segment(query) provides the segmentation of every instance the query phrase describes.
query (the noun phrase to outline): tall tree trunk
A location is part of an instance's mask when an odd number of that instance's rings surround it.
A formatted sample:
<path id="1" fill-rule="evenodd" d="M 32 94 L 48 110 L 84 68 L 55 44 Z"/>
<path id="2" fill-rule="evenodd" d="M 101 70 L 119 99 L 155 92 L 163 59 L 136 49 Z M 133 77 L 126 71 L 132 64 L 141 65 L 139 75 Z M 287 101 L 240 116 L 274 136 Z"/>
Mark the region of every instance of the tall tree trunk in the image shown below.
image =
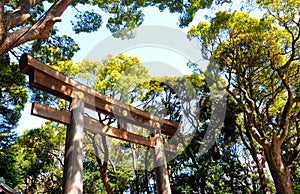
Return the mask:
<path id="1" fill-rule="evenodd" d="M 257 167 L 258 171 L 261 188 L 264 194 L 270 194 L 270 191 L 267 182 L 264 170 L 264 163 L 265 161 L 260 160 L 258 156 L 257 150 L 256 150 L 253 139 L 251 134 L 250 129 L 247 124 L 245 124 L 246 132 L 246 136 L 249 142 L 248 144 L 247 141 L 243 135 L 243 134 L 242 130 L 240 126 L 236 125 L 238 127 L 241 139 L 245 147 L 249 150 L 252 157 Z M 246 119 L 245 114 L 244 116 L 244 123 L 248 123 L 248 121 Z"/>
<path id="2" fill-rule="evenodd" d="M 4 14 L 4 5 L 2 0 L 0 3 L 0 56 L 6 53 L 15 47 L 16 47 L 29 41 L 40 39 L 45 39 L 49 37 L 49 33 L 55 23 L 61 21 L 61 16 L 63 13 L 72 2 L 72 0 L 57 0 L 45 13 L 45 15 L 36 22 L 30 26 L 22 27 L 26 22 L 29 17 L 29 9 L 34 7 L 34 6 L 39 3 L 43 1 L 39 0 L 30 0 L 28 1 L 20 1 L 20 11 L 14 11 L 16 13 Z M 11 29 L 15 27 L 21 27 L 15 30 Z M 7 24 L 4 25 L 5 20 Z"/>
<path id="3" fill-rule="evenodd" d="M 259 175 L 260 182 L 262 187 L 263 193 L 268 194 L 270 194 L 270 189 L 269 191 L 268 185 L 266 179 L 264 168 L 264 166 L 261 161 L 260 162 L 258 158 L 257 162 L 256 162 Z"/>
<path id="4" fill-rule="evenodd" d="M 271 146 L 265 146 L 264 148 L 266 156 L 267 163 L 268 163 L 271 174 L 274 181 L 277 194 L 291 194 L 293 193 L 291 181 L 289 168 L 285 166 L 282 160 L 281 152 L 279 143 L 275 141 L 276 142 L 272 142 Z"/>
<path id="5" fill-rule="evenodd" d="M 136 162 L 136 154 L 135 149 L 136 151 L 136 145 L 131 143 L 130 145 L 131 147 L 133 159 L 133 165 L 135 176 L 135 181 L 134 179 L 135 187 L 136 192 L 134 193 L 138 194 L 140 193 L 139 190 L 139 177 L 140 179 L 138 172 Z"/>
<path id="6" fill-rule="evenodd" d="M 107 170 L 107 168 L 105 168 L 105 167 L 102 163 L 100 158 L 97 156 L 96 155 L 96 160 L 100 169 L 100 175 L 105 188 L 108 194 L 112 194 L 113 193 L 113 189 L 112 189 L 110 184 L 109 181 Z"/>
<path id="7" fill-rule="evenodd" d="M 4 5 L 4 1 L 0 1 L 0 43 L 1 45 L 5 37 L 5 20 Z"/>
<path id="8" fill-rule="evenodd" d="M 113 189 L 112 189 L 110 184 L 109 181 L 107 170 L 108 169 L 104 167 L 106 166 L 102 164 L 100 158 L 96 156 L 96 158 L 98 165 L 100 169 L 100 173 L 102 181 L 106 190 L 108 194 L 113 194 Z"/>
<path id="9" fill-rule="evenodd" d="M 93 137 L 89 136 L 92 142 L 96 157 L 96 160 L 98 165 L 100 169 L 100 175 L 105 188 L 108 194 L 113 194 L 113 190 L 109 182 L 108 172 L 107 167 L 107 160 L 104 159 L 103 164 L 102 162 L 99 155 L 98 148 L 95 141 L 95 136 Z M 105 144 L 106 144 L 106 138 L 105 141 L 104 143 L 103 141 L 105 137 L 104 136 L 100 136 L 102 137 L 102 143 Z M 106 159 L 109 156 L 105 156 Z M 104 154 L 107 155 L 108 155 L 108 153 Z M 105 149 L 104 149 L 104 150 L 108 151 Z M 107 149 L 107 144 L 106 147 Z"/>
<path id="10" fill-rule="evenodd" d="M 149 152 L 149 147 L 146 151 L 145 160 L 145 174 L 144 183 L 146 191 L 147 194 L 148 194 L 152 193 L 150 191 L 149 185 L 148 174 L 148 164 L 149 162 L 148 158 Z"/>

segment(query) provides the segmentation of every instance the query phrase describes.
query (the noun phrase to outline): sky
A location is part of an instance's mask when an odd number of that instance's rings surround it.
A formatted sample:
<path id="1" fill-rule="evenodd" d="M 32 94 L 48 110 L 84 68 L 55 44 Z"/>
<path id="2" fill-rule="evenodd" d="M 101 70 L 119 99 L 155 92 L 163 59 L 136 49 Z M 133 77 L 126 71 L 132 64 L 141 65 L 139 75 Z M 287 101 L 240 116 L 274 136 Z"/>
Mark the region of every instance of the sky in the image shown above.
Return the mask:
<path id="1" fill-rule="evenodd" d="M 134 56 L 138 56 L 142 63 L 146 65 L 148 64 L 149 73 L 153 75 L 166 75 L 173 76 L 185 74 L 188 74 L 192 71 L 187 68 L 186 63 L 188 59 L 181 55 L 173 52 L 169 49 L 160 48 L 148 46 L 149 47 L 139 48 L 128 50 L 126 54 Z M 89 52 L 93 50 L 96 45 L 106 38 L 111 37 L 111 32 L 105 27 L 108 15 L 102 14 L 103 24 L 97 32 L 75 34 L 72 30 L 72 26 L 70 22 L 76 13 L 76 10 L 72 8 L 68 8 L 62 15 L 62 22 L 55 24 L 55 25 L 59 30 L 60 34 L 66 34 L 72 37 L 80 47 L 80 51 L 76 53 L 73 58 L 74 62 L 79 62 L 86 58 Z M 167 11 L 161 12 L 156 8 L 150 7 L 144 9 L 143 12 L 145 15 L 142 26 L 151 25 L 155 25 L 173 28 L 186 33 L 189 28 L 181 29 L 178 26 L 178 22 L 179 14 L 171 14 Z M 21 119 L 17 128 L 17 131 L 20 135 L 24 130 L 39 127 L 45 120 L 35 116 L 30 115 L 31 107 L 31 103 L 28 102 L 23 110 Z M 195 20 L 199 21 L 202 14 L 198 14 Z M 156 67 L 161 67 L 159 71 L 155 71 Z M 79 7 L 80 11 L 83 11 L 84 7 Z M 176 63 L 176 67 L 172 66 Z M 192 22 L 196 25 L 198 23 Z"/>
<path id="2" fill-rule="evenodd" d="M 153 45 L 143 45 L 135 46 L 121 51 L 126 54 L 134 56 L 138 56 L 142 63 L 148 68 L 150 75 L 159 76 L 178 76 L 186 74 L 191 74 L 191 70 L 187 68 L 186 64 L 190 57 L 189 55 L 190 47 L 186 52 L 183 47 L 181 52 L 179 48 L 172 48 L 171 42 L 168 46 L 160 45 L 161 46 Z M 59 30 L 60 34 L 66 34 L 72 37 L 77 43 L 81 49 L 74 55 L 73 62 L 79 62 L 86 58 L 89 58 L 95 50 L 98 52 L 97 47 L 102 44 L 102 48 L 104 40 L 111 38 L 111 32 L 105 27 L 108 16 L 104 14 L 102 15 L 103 23 L 100 29 L 96 32 L 75 34 L 72 30 L 72 26 L 70 22 L 73 18 L 77 11 L 73 8 L 69 7 L 62 15 L 62 22 L 55 24 L 55 25 Z M 189 28 L 193 25 L 197 25 L 200 20 L 204 20 L 206 15 L 211 15 L 216 11 L 224 8 L 218 6 L 214 12 L 210 10 L 200 10 L 196 15 L 191 23 L 188 27 L 181 29 L 178 26 L 178 22 L 179 14 L 171 14 L 167 11 L 161 12 L 155 7 L 143 8 L 144 20 L 142 27 L 146 27 L 150 25 L 155 26 L 160 26 L 163 28 L 171 28 L 185 35 Z M 27 103 L 17 128 L 17 131 L 20 135 L 24 130 L 38 127 L 46 120 L 30 115 L 31 103 Z M 83 11 L 90 9 L 82 6 L 77 8 L 78 10 Z M 168 39 L 167 35 L 165 35 L 161 38 Z M 198 47 L 194 43 L 195 48 Z M 114 44 L 118 46 L 118 43 Z"/>
<path id="3" fill-rule="evenodd" d="M 78 53 L 75 54 L 74 61 L 80 61 L 87 56 L 88 52 L 92 50 L 99 42 L 104 39 L 111 36 L 110 31 L 105 27 L 108 16 L 104 13 L 102 16 L 103 23 L 99 31 L 92 33 L 84 33 L 76 34 L 72 31 L 72 27 L 69 21 L 73 19 L 72 17 L 76 14 L 76 10 L 72 9 L 68 9 L 64 14 L 62 18 L 63 22 L 57 24 L 57 26 L 61 32 L 69 34 L 74 38 L 79 45 L 81 49 Z M 179 14 L 171 14 L 167 11 L 161 12 L 155 7 L 150 7 L 142 9 L 145 16 L 142 26 L 149 25 L 157 25 L 169 27 L 182 31 L 186 33 L 189 27 L 182 29 L 179 28 L 177 23 L 178 23 Z M 202 14 L 197 14 L 195 21 L 199 21 Z M 196 24 L 199 22 L 194 22 L 192 24 Z M 81 9 L 84 9 L 83 5 Z"/>

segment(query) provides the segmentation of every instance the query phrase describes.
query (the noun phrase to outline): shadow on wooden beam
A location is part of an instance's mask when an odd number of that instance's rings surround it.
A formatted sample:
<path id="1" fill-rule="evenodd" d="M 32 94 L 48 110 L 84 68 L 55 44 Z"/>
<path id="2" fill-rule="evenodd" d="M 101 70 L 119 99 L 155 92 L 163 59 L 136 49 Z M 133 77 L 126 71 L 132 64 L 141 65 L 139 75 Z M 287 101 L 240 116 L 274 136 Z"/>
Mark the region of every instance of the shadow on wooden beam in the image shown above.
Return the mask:
<path id="1" fill-rule="evenodd" d="M 23 54 L 20 60 L 20 67 L 21 71 L 29 76 L 30 86 L 44 91 L 58 97 L 66 100 L 71 101 L 73 96 L 73 92 L 82 93 L 83 97 L 82 99 L 85 103 L 85 107 L 95 110 L 98 112 L 121 119 L 138 126 L 149 129 L 160 128 L 164 134 L 169 136 L 173 136 L 176 132 L 180 125 L 180 123 L 164 119 L 157 116 L 120 102 L 108 96 L 102 94 L 60 73 L 48 66 L 41 62 L 26 54 Z"/>
<path id="2" fill-rule="evenodd" d="M 149 147 L 155 147 L 155 141 L 154 141 L 150 138 L 144 137 L 140 135 L 124 130 L 115 128 L 110 126 L 108 126 L 100 122 L 89 117 L 85 116 L 84 119 L 84 130 L 95 134 L 99 134 L 115 138 L 133 143 L 134 143 Z M 31 114 L 35 116 L 37 116 L 53 121 L 67 125 L 69 125 L 70 124 L 71 112 L 67 110 L 59 110 L 37 103 L 33 103 L 32 106 Z"/>

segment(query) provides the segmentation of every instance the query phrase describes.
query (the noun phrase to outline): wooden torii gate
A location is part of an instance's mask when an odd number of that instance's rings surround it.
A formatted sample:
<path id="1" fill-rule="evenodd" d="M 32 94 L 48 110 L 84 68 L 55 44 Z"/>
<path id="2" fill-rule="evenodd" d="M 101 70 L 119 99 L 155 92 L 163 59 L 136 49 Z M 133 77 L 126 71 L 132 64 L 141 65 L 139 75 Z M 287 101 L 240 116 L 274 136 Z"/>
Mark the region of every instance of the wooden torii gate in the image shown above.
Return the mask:
<path id="1" fill-rule="evenodd" d="M 98 92 L 60 73 L 29 55 L 23 54 L 20 59 L 19 63 L 21 72 L 25 74 L 29 75 L 29 84 L 30 86 L 71 102 L 70 106 L 70 110 L 58 110 L 33 102 L 31 114 L 37 116 L 67 125 L 67 132 L 65 148 L 65 157 L 63 179 L 63 193 L 83 193 L 83 187 L 82 175 L 83 165 L 83 134 L 84 130 L 95 134 L 99 134 L 138 144 L 149 147 L 154 148 L 154 164 L 156 164 L 155 170 L 157 189 L 158 193 L 166 194 L 171 192 L 168 174 L 167 172 L 165 156 L 163 151 L 164 149 L 176 151 L 175 147 L 162 142 L 161 134 L 165 134 L 170 137 L 174 135 L 179 127 L 179 123 L 164 119 L 120 102 Z M 131 123 L 137 126 L 152 130 L 152 137 L 146 137 L 133 133 L 122 128 L 120 129 L 112 127 L 84 115 L 84 107 L 118 119 L 118 122 L 127 123 Z"/>

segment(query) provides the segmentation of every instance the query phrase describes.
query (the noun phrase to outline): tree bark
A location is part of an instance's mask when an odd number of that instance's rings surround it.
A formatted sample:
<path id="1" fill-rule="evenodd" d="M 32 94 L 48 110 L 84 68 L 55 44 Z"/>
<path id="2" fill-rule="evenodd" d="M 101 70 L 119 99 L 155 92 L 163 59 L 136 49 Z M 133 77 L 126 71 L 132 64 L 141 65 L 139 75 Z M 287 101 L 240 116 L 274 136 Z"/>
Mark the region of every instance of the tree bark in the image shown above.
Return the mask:
<path id="1" fill-rule="evenodd" d="M 163 142 L 160 131 L 159 133 L 154 134 L 154 137 L 156 142 L 156 146 L 154 150 L 154 168 L 156 181 L 157 193 L 160 194 L 171 194 L 171 191 L 169 179 L 167 168 L 167 165 L 164 152 L 163 149 Z"/>
<path id="2" fill-rule="evenodd" d="M 291 181 L 289 168 L 284 165 L 281 154 L 280 145 L 278 145 L 278 142 L 272 142 L 271 146 L 268 146 L 264 147 L 267 163 L 268 163 L 271 174 L 274 181 L 277 194 L 291 194 L 293 193 Z"/>
<path id="3" fill-rule="evenodd" d="M 262 187 L 263 193 L 268 194 L 270 194 L 270 191 L 268 187 L 267 180 L 266 182 L 266 177 L 264 169 L 264 164 L 263 166 L 262 162 L 258 161 L 259 162 L 256 162 L 258 170 L 260 182 Z"/>
<path id="4" fill-rule="evenodd" d="M 247 142 L 240 127 L 237 124 L 237 128 L 238 126 L 240 136 L 245 147 L 249 150 L 252 157 L 257 167 L 259 176 L 260 184 L 262 188 L 263 193 L 266 194 L 270 194 L 270 191 L 267 183 L 265 174 L 264 169 L 264 162 L 259 159 L 257 151 L 255 147 L 254 142 L 252 137 L 251 132 L 247 125 L 245 125 L 246 131 L 246 136 L 249 142 L 249 145 Z M 244 114 L 244 123 L 248 123 L 245 116 Z"/>
<path id="5" fill-rule="evenodd" d="M 251 148 L 250 152 L 256 164 L 260 182 L 262 188 L 261 188 L 264 194 L 270 194 L 270 190 L 268 186 L 265 173 L 264 168 L 264 162 L 260 160 L 256 151 L 253 144 L 252 146 L 251 144 Z"/>
<path id="6" fill-rule="evenodd" d="M 101 163 L 101 161 L 99 157 L 96 157 L 97 162 L 100 168 L 100 172 L 103 183 L 106 190 L 108 194 L 113 194 L 113 188 L 112 190 L 111 186 L 109 182 L 109 179 L 106 165 Z M 104 163 L 106 163 L 105 160 Z"/>
<path id="7" fill-rule="evenodd" d="M 144 182 L 146 190 L 146 193 L 149 194 L 150 194 L 149 184 L 148 177 L 148 169 L 149 159 L 148 161 L 149 147 L 146 152 L 145 159 L 145 171 Z"/>
<path id="8" fill-rule="evenodd" d="M 136 154 L 135 150 L 136 148 L 135 146 L 137 145 L 133 144 L 130 144 L 131 146 L 133 161 L 132 160 L 133 164 L 133 165 L 135 176 L 134 182 L 135 184 L 135 188 L 136 192 L 135 193 L 137 194 L 141 193 L 139 191 L 139 177 L 140 179 L 138 172 L 136 164 Z"/>
<path id="9" fill-rule="evenodd" d="M 0 20 L 1 18 L 0 27 L 0 56 L 6 53 L 15 47 L 16 47 L 29 41 L 40 39 L 45 39 L 49 37 L 49 32 L 55 23 L 61 21 L 60 17 L 66 9 L 72 2 L 72 0 L 58 0 L 52 5 L 46 13 L 45 16 L 32 25 L 28 27 L 21 28 L 14 31 L 9 31 L 8 27 L 9 28 L 16 27 L 16 24 L 7 23 L 8 17 L 12 17 L 11 15 L 5 14 L 3 9 L 1 9 L 1 3 L 0 6 Z M 23 13 L 29 10 L 28 4 L 27 6 L 20 7 L 21 11 L 20 10 L 20 15 L 13 17 L 15 18 L 20 17 L 18 25 L 20 26 L 24 24 L 29 17 L 28 13 Z M 42 1 L 36 0 L 38 1 L 29 1 L 29 6 L 33 6 Z"/>
<path id="10" fill-rule="evenodd" d="M 98 165 L 100 169 L 100 175 L 105 188 L 108 194 L 113 194 L 113 190 L 109 182 L 109 179 L 107 169 L 107 163 L 104 159 L 103 165 L 99 155 L 98 148 L 96 144 L 95 139 L 90 137 L 92 142 L 96 157 L 96 160 Z"/>
<path id="11" fill-rule="evenodd" d="M 0 1 L 0 44 L 2 43 L 5 38 L 5 21 L 4 6 L 4 1 Z"/>
<path id="12" fill-rule="evenodd" d="M 73 99 L 70 107 L 71 113 L 71 122 L 67 129 L 66 141 L 65 150 L 65 158 L 63 176 L 63 193 L 66 194 L 72 193 L 79 194 L 83 193 L 83 182 L 82 178 L 83 166 L 83 130 L 84 122 L 83 118 L 84 108 L 84 102 L 78 98 Z"/>

